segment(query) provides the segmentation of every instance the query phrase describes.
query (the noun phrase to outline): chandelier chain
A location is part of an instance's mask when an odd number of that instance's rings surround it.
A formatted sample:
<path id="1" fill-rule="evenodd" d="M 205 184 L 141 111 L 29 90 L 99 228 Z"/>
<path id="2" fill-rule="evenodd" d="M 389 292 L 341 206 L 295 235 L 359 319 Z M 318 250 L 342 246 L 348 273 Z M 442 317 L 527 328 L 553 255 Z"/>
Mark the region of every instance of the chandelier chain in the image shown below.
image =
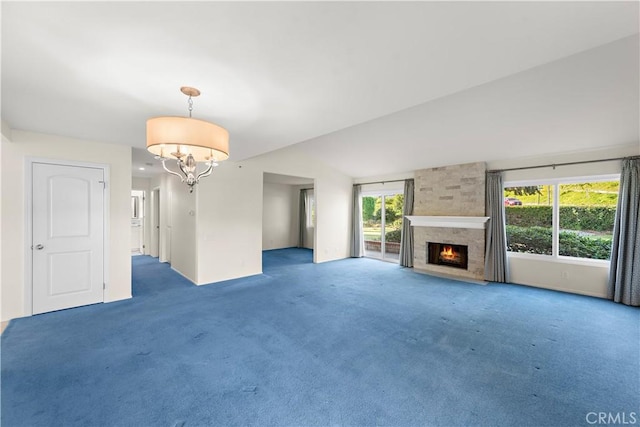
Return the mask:
<path id="1" fill-rule="evenodd" d="M 190 95 L 189 95 L 188 102 L 189 118 L 193 117 L 192 116 L 193 104 L 192 96 Z"/>

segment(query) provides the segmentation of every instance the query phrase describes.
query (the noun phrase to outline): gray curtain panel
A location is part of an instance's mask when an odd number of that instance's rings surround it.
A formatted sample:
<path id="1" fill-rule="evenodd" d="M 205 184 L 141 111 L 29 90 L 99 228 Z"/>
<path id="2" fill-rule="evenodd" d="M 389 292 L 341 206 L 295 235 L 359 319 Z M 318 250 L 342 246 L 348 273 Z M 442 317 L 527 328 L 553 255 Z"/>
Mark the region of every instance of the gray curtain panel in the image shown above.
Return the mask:
<path id="1" fill-rule="evenodd" d="M 632 306 L 640 306 L 640 221 L 639 213 L 640 209 L 640 158 L 628 158 L 623 160 L 613 238 L 611 256 L 610 272 L 608 284 L 608 297 L 616 302 Z"/>
<path id="2" fill-rule="evenodd" d="M 299 200 L 299 226 L 298 247 L 303 248 L 305 247 L 305 238 L 307 226 L 307 190 L 301 190 Z"/>
<path id="3" fill-rule="evenodd" d="M 361 185 L 355 185 L 353 188 L 353 210 L 352 225 L 351 248 L 351 257 L 360 257 L 364 256 L 364 242 L 362 218 Z"/>
<path id="4" fill-rule="evenodd" d="M 406 267 L 413 267 L 413 231 L 410 225 L 410 221 L 406 219 L 406 215 L 413 215 L 414 201 L 414 179 L 406 179 L 404 185 L 404 194 L 403 217 L 401 236 L 400 255 L 399 253 L 400 265 Z"/>
<path id="5" fill-rule="evenodd" d="M 484 279 L 488 281 L 501 282 L 508 282 L 507 248 L 506 242 L 503 181 L 501 172 L 487 172 L 486 177 L 486 189 L 485 202 L 486 216 L 490 217 L 487 225 L 486 236 L 485 269 Z"/>

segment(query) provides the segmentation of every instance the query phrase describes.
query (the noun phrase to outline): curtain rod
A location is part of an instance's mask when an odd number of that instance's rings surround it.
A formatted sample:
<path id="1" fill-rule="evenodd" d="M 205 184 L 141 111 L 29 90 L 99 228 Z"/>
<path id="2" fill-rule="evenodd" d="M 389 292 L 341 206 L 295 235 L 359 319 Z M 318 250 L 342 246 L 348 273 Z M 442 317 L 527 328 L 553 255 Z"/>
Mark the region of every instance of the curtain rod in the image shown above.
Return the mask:
<path id="1" fill-rule="evenodd" d="M 301 188 L 300 191 L 307 190 L 313 190 L 314 188 L 312 187 L 310 188 Z"/>
<path id="2" fill-rule="evenodd" d="M 394 180 L 382 181 L 374 182 L 358 183 L 354 183 L 353 186 L 360 185 L 380 184 L 382 184 L 396 182 L 403 182 L 407 180 L 405 179 L 401 179 L 399 180 Z M 407 178 L 410 179 L 414 179 L 412 178 Z"/>
<path id="3" fill-rule="evenodd" d="M 542 165 L 523 167 L 509 168 L 503 169 L 489 170 L 486 172 L 503 172 L 520 170 L 537 169 L 542 168 L 553 167 L 554 169 L 558 166 L 563 166 L 583 164 L 596 163 L 601 162 L 614 161 L 628 159 L 633 159 L 640 158 L 640 156 L 633 156 L 629 157 L 622 157 L 603 159 L 582 161 L 570 162 L 552 164 Z"/>

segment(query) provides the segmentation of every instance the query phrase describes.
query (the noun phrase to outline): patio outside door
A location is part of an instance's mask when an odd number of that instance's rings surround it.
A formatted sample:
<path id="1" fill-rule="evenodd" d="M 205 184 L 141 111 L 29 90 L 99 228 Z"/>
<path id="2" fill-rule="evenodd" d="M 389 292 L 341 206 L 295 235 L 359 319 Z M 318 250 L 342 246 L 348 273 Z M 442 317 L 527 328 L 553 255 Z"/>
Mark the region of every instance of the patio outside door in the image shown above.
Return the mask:
<path id="1" fill-rule="evenodd" d="M 402 219 L 403 194 L 394 192 L 384 194 L 364 194 L 362 198 L 363 226 L 363 230 L 365 246 L 365 256 L 393 262 L 399 262 L 400 234 Z"/>

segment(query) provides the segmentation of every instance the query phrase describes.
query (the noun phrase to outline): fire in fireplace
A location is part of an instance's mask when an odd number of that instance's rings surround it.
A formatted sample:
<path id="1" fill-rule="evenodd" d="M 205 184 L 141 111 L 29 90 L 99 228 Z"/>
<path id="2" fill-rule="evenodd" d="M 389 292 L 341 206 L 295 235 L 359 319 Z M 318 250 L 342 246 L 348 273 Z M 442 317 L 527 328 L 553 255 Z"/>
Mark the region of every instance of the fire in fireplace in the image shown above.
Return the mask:
<path id="1" fill-rule="evenodd" d="M 430 264 L 442 265 L 464 269 L 466 270 L 468 266 L 468 246 L 444 243 L 427 242 L 427 259 Z"/>

